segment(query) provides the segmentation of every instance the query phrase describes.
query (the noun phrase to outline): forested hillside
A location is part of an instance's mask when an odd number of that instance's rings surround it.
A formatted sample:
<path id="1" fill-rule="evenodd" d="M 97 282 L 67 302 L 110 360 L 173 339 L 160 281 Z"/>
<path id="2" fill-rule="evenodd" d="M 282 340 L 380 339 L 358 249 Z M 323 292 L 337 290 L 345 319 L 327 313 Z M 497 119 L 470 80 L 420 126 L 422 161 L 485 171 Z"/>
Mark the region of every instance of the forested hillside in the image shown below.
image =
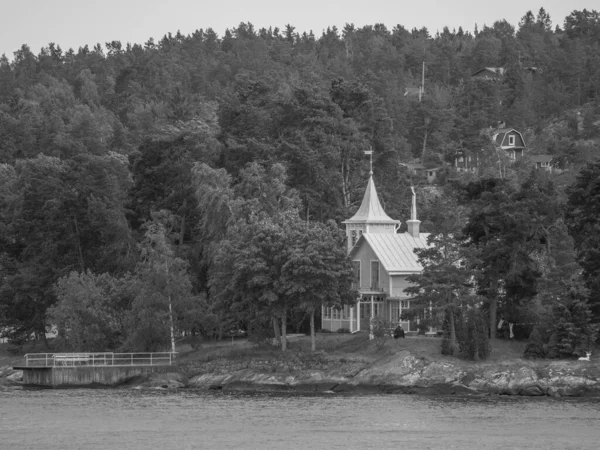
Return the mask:
<path id="1" fill-rule="evenodd" d="M 352 297 L 350 269 L 338 251 L 342 237 L 332 224 L 350 217 L 361 200 L 369 165 L 362 152 L 373 148 L 375 182 L 388 215 L 406 221 L 410 198 L 409 184 L 417 184 L 422 229 L 464 239 L 474 250 L 472 270 L 480 275 L 479 294 L 508 321 L 532 324 L 567 314 L 560 309 L 600 303 L 599 267 L 596 206 L 600 197 L 598 154 L 600 134 L 600 13 L 580 10 L 554 23 L 542 8 L 536 15 L 528 11 L 516 27 L 502 19 L 473 33 L 446 29 L 432 37 L 425 28 L 408 30 L 399 25 L 390 30 L 381 25 L 327 29 L 320 37 L 287 27 L 257 30 L 247 22 L 219 37 L 211 28 L 186 36 L 169 33 L 158 42 L 127 44 L 115 41 L 67 51 L 52 43 L 36 54 L 25 45 L 0 63 L 0 325 L 13 336 L 40 333 L 51 323 L 61 328 L 64 348 L 158 348 L 181 330 L 219 336 L 231 328 L 263 329 L 266 321 L 311 316 L 321 303 L 340 304 Z M 527 159 L 498 171 L 498 159 L 484 157 L 495 151 L 485 130 L 501 121 L 522 132 L 528 145 L 526 154 L 554 154 L 561 173 L 533 173 Z M 398 164 L 412 162 L 442 169 L 437 186 L 430 186 Z M 456 155 L 482 155 L 479 173 L 460 174 L 451 169 Z M 500 81 L 477 81 L 471 74 L 485 67 L 504 68 Z M 449 204 L 458 205 L 446 212 L 460 215 L 451 231 L 439 212 Z M 424 66 L 425 80 L 423 99 L 410 93 L 420 85 Z M 338 244 L 315 249 L 314 243 L 326 240 Z M 336 261 L 335 270 L 324 270 L 325 261 Z M 257 236 L 275 236 L 267 246 Z M 312 255 L 310 262 L 298 257 L 300 251 Z M 556 298 L 571 295 L 572 301 L 559 303 Z"/>

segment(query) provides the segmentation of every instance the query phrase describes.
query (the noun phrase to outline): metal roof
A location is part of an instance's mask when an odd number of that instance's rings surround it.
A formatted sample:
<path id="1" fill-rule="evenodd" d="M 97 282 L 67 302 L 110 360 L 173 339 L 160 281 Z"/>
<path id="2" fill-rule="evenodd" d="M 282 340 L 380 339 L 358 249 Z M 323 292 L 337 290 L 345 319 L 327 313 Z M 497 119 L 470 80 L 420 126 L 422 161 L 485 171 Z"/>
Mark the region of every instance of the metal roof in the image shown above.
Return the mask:
<path id="1" fill-rule="evenodd" d="M 380 203 L 372 176 L 370 176 L 368 182 L 366 190 L 360 207 L 353 217 L 343 222 L 344 223 L 388 223 L 393 224 L 400 223 L 400 221 L 391 219 L 385 212 Z"/>
<path id="2" fill-rule="evenodd" d="M 393 233 L 365 233 L 361 237 L 350 253 L 351 257 L 361 246 L 362 242 L 366 241 L 378 257 L 385 270 L 389 273 L 398 272 L 419 272 L 423 270 L 422 266 L 418 262 L 417 256 L 414 252 L 415 248 L 428 248 L 427 239 L 430 233 L 421 233 L 417 239 L 408 233 L 391 234 Z"/>

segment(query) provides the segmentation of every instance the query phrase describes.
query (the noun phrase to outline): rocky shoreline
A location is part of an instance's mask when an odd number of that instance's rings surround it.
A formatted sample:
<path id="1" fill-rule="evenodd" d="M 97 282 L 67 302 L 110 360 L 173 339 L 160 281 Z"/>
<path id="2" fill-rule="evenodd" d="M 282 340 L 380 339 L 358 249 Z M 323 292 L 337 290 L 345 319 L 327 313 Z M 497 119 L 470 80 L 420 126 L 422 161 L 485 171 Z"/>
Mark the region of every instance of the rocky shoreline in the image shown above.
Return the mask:
<path id="1" fill-rule="evenodd" d="M 325 355 L 307 355 L 303 357 L 288 355 L 272 358 L 218 359 L 207 362 L 183 362 L 171 372 L 154 374 L 129 380 L 124 384 L 114 387 L 141 389 L 170 389 L 191 388 L 209 390 L 267 391 L 339 393 L 397 393 L 435 395 L 507 395 L 564 397 L 583 396 L 600 396 L 600 366 L 597 362 L 559 361 L 512 361 L 505 364 L 491 363 L 468 363 L 464 361 L 447 359 L 431 360 L 416 357 L 408 351 L 401 351 L 392 355 L 373 362 L 367 358 L 335 358 Z M 21 374 L 9 367 L 0 368 L 0 389 L 8 389 L 20 386 Z"/>

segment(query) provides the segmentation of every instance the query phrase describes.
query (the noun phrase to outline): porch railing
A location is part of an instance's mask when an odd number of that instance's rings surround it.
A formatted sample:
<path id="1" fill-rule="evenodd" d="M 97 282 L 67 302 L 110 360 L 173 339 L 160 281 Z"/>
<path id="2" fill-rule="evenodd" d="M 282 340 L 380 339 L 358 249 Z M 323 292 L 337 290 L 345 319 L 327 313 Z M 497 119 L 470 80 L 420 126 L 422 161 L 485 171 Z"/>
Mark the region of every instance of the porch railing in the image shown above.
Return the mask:
<path id="1" fill-rule="evenodd" d="M 67 367 L 90 366 L 147 366 L 172 365 L 176 354 L 171 352 L 135 353 L 117 353 L 105 352 L 100 353 L 80 352 L 76 353 L 47 353 L 25 354 L 25 367 Z"/>

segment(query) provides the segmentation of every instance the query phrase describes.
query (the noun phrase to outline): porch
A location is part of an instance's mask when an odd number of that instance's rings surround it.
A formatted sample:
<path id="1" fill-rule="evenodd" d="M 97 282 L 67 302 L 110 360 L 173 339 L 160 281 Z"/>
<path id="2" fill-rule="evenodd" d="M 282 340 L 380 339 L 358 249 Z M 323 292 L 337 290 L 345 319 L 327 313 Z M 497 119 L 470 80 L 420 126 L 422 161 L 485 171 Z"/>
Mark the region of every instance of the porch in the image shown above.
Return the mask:
<path id="1" fill-rule="evenodd" d="M 342 329 L 352 333 L 363 331 L 369 331 L 369 327 L 371 319 L 376 317 L 380 317 L 388 321 L 402 326 L 406 333 L 416 333 L 418 330 L 418 319 L 412 320 L 401 320 L 402 312 L 410 309 L 410 300 L 407 298 L 404 299 L 387 297 L 385 293 L 379 292 L 368 292 L 362 294 L 360 298 L 354 306 L 350 306 L 346 305 L 340 308 L 330 307 L 322 307 L 322 321 L 321 328 L 333 332 L 337 332 Z"/>

